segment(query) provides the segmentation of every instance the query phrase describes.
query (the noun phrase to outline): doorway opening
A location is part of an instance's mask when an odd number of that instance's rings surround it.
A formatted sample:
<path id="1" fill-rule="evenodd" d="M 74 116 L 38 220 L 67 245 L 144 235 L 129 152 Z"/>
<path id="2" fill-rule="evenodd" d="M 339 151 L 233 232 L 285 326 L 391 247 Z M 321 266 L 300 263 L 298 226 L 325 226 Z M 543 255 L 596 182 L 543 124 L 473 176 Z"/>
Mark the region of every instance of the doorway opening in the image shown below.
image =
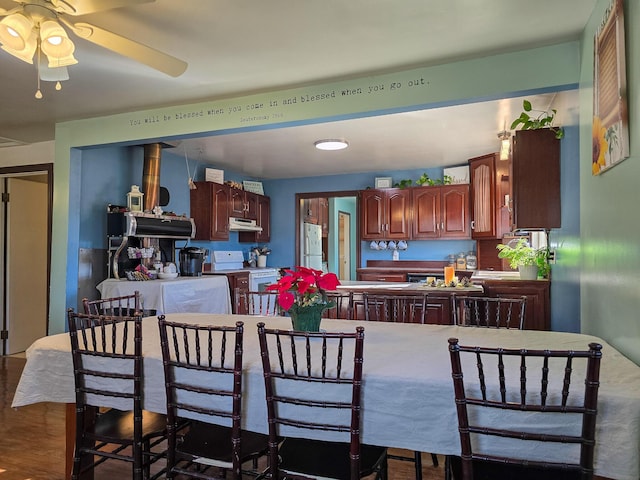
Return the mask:
<path id="1" fill-rule="evenodd" d="M 360 256 L 360 246 L 357 240 L 358 234 L 356 226 L 358 191 L 338 191 L 336 192 L 313 192 L 296 194 L 296 217 L 297 221 L 296 238 L 296 265 L 318 265 L 317 269 L 335 273 L 340 280 L 350 280 L 356 277 L 356 270 Z M 308 238 L 309 232 L 313 232 L 315 237 L 319 236 L 320 248 L 318 252 L 310 248 Z M 314 263 L 315 258 L 320 259 Z"/>
<path id="2" fill-rule="evenodd" d="M 48 329 L 51 228 L 53 190 L 52 177 L 52 164 L 42 164 L 0 169 L 0 187 L 2 198 L 0 217 L 0 355 L 8 355 L 23 352 L 37 339 L 47 335 Z"/>

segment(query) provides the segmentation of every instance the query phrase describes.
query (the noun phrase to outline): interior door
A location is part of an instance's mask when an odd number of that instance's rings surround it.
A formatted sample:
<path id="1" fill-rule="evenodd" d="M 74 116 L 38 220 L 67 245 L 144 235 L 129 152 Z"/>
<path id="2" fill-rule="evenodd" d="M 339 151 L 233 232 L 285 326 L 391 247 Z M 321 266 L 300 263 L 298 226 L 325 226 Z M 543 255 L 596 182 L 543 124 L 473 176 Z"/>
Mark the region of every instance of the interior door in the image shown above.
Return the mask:
<path id="1" fill-rule="evenodd" d="M 351 263 L 350 254 L 350 214 L 345 212 L 338 212 L 338 225 L 339 229 L 338 236 L 339 275 L 340 280 L 351 280 L 350 274 L 351 270 L 350 267 Z"/>
<path id="2" fill-rule="evenodd" d="M 41 181 L 43 175 L 32 176 L 8 177 L 4 183 L 9 201 L 5 203 L 5 260 L 3 281 L 5 292 L 3 310 L 6 322 L 7 338 L 5 354 L 12 354 L 25 351 L 35 340 L 47 334 L 47 284 L 48 198 L 48 185 L 46 181 Z"/>

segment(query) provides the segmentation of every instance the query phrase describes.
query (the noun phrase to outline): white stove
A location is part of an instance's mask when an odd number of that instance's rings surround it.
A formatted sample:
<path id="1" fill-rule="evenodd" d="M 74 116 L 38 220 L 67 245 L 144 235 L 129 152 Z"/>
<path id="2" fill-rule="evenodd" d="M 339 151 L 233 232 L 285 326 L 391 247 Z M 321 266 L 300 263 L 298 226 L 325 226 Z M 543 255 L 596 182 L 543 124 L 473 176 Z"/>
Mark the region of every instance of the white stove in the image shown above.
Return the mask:
<path id="1" fill-rule="evenodd" d="M 212 252 L 211 259 L 212 259 L 211 268 L 212 272 L 222 273 L 232 271 L 249 271 L 249 291 L 263 291 L 268 284 L 275 283 L 278 279 L 278 269 L 274 268 L 243 267 L 244 257 L 242 251 L 225 251 L 220 250 Z"/>

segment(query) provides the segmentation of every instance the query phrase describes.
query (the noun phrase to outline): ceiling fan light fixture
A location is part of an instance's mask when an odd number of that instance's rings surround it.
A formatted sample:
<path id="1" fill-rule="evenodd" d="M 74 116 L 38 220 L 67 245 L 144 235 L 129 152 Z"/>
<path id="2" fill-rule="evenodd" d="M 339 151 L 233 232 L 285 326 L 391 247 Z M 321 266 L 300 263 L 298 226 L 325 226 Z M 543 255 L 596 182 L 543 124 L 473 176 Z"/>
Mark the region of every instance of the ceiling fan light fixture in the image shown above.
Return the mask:
<path id="1" fill-rule="evenodd" d="M 342 139 L 322 139 L 324 140 L 319 140 L 314 143 L 314 145 L 317 149 L 326 151 L 339 150 L 347 148 L 349 144 L 346 140 Z"/>
<path id="2" fill-rule="evenodd" d="M 13 56 L 29 64 L 33 64 L 33 57 L 37 47 L 36 41 L 29 41 L 24 49 L 17 50 L 10 47 L 6 45 L 2 45 L 2 50 L 4 50 Z"/>
<path id="3" fill-rule="evenodd" d="M 49 60 L 49 67 L 53 68 L 72 65 L 78 63 L 72 54 L 75 50 L 75 46 L 68 36 L 63 27 L 54 20 L 46 20 L 41 23 L 40 28 L 41 48 Z"/>
<path id="4" fill-rule="evenodd" d="M 5 46 L 17 51 L 21 51 L 24 50 L 28 43 L 34 25 L 32 20 L 23 14 L 18 12 L 7 16 L 0 21 L 0 42 Z"/>

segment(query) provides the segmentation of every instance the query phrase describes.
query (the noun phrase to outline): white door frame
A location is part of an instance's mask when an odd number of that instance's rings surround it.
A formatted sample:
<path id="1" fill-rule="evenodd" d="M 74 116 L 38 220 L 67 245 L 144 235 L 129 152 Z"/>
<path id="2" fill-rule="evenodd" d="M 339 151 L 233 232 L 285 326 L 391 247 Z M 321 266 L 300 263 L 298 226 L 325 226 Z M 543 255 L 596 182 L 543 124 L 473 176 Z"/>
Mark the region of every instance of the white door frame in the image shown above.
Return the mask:
<path id="1" fill-rule="evenodd" d="M 45 175 L 47 186 L 47 201 L 43 206 L 46 210 L 46 237 L 46 291 L 42 293 L 46 298 L 46 309 L 43 330 L 45 335 L 49 331 L 50 277 L 51 237 L 53 194 L 53 164 L 35 164 L 21 166 L 0 168 L 1 191 L 3 195 L 0 214 L 0 355 L 8 354 L 7 345 L 7 336 L 10 335 L 9 329 L 7 297 L 9 290 L 8 270 L 9 262 L 21 262 L 8 250 L 12 247 L 7 242 L 10 232 L 7 231 L 8 221 L 7 213 L 9 209 L 6 199 L 6 187 L 9 179 L 37 175 Z"/>

